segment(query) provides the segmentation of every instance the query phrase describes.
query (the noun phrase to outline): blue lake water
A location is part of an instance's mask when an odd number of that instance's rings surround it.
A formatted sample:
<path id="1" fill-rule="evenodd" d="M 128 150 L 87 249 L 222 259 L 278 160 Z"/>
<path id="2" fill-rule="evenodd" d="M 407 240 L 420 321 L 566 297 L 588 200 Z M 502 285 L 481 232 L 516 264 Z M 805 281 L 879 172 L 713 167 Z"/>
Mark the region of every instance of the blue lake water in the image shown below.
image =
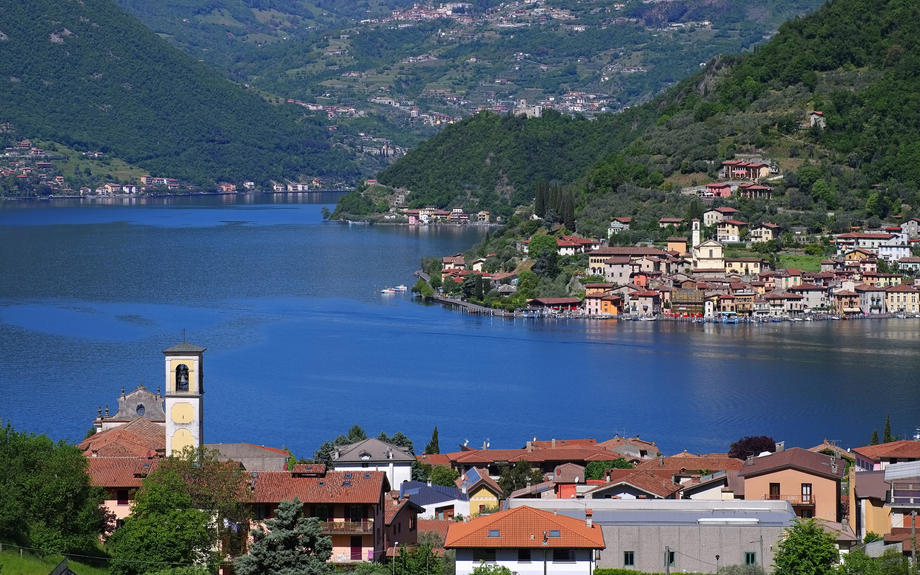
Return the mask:
<path id="1" fill-rule="evenodd" d="M 360 423 L 369 434 L 405 432 L 421 451 L 437 424 L 443 451 L 467 441 L 473 446 L 520 447 L 530 438 L 609 438 L 618 432 L 655 440 L 663 451 L 722 452 L 740 436 L 765 434 L 807 448 L 828 438 L 847 448 L 864 444 L 890 413 L 894 433 L 909 437 L 920 423 L 920 319 L 721 326 L 651 322 L 500 320 L 465 315 L 413 302 L 409 295 L 380 296 L 381 287 L 410 283 L 421 256 L 462 252 L 484 235 L 485 228 L 378 226 L 351 226 L 322 221 L 320 210 L 338 195 L 183 198 L 81 205 L 77 202 L 0 204 L 0 418 L 17 428 L 79 442 L 102 404 L 115 411 L 121 388 L 163 386 L 163 349 L 180 342 L 185 327 L 188 341 L 206 347 L 205 439 L 209 442 L 249 442 L 291 448 L 297 456 L 310 456 L 319 444 Z"/>

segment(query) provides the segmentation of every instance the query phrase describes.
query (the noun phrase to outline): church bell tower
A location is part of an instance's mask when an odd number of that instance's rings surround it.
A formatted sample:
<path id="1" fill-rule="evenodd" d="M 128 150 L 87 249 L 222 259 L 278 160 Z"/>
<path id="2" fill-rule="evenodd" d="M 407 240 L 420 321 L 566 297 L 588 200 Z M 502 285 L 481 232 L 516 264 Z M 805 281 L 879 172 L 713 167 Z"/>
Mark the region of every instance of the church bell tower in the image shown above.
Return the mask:
<path id="1" fill-rule="evenodd" d="M 186 447 L 198 448 L 203 442 L 203 377 L 202 356 L 207 349 L 184 342 L 163 351 L 165 358 L 166 391 L 164 395 L 166 420 L 166 455 L 170 456 L 174 453 L 179 453 Z"/>

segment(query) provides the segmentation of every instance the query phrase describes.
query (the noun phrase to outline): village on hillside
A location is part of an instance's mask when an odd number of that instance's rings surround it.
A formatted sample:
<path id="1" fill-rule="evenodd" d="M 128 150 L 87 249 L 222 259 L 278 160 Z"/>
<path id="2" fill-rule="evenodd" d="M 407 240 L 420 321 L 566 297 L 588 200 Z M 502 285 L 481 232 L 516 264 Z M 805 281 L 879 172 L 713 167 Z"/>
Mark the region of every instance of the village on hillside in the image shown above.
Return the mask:
<path id="1" fill-rule="evenodd" d="M 920 218 L 912 217 L 874 229 L 856 230 L 826 237 L 834 253 L 820 261 L 820 270 L 808 271 L 791 267 L 774 269 L 769 259 L 757 253 L 758 247 L 779 243 L 782 234 L 796 242 L 799 230 L 786 230 L 768 221 L 753 225 L 738 219 L 739 210 L 725 205 L 704 209 L 701 220 L 669 217 L 658 219 L 659 229 L 688 235 L 667 237 L 663 245 L 645 242 L 632 246 L 611 245 L 618 234 L 629 230 L 633 217 L 613 217 L 606 238 L 587 238 L 576 234 L 554 237 L 558 259 L 582 255 L 581 281 L 570 297 L 532 297 L 517 312 L 522 314 L 596 318 L 737 321 L 809 321 L 819 319 L 843 320 L 885 316 L 920 317 L 920 256 Z M 440 281 L 448 293 L 472 275 L 481 276 L 485 291 L 499 297 L 512 297 L 517 292 L 519 271 L 487 271 L 492 254 L 469 261 L 461 254 L 441 257 Z M 768 198 L 772 188 L 752 181 L 765 178 L 771 171 L 770 163 L 733 160 L 722 163 L 726 181 L 709 184 L 696 191 L 702 198 L 727 197 Z M 488 222 L 488 212 L 470 215 L 431 209 L 403 211 L 411 222 L 478 220 Z M 518 257 L 524 262 L 535 259 L 528 255 L 528 239 L 518 243 Z M 739 247 L 755 253 L 743 256 L 727 255 Z"/>
<path id="2" fill-rule="evenodd" d="M 331 447 L 328 462 L 298 463 L 287 449 L 244 443 L 205 443 L 203 420 L 203 348 L 184 342 L 166 350 L 166 393 L 152 392 L 144 387 L 119 395 L 117 412 L 99 409 L 92 433 L 78 446 L 87 459 L 90 479 L 108 494 L 104 504 L 120 527 L 132 512 L 136 492 L 164 459 L 190 448 L 206 447 L 244 472 L 251 494 L 248 503 L 251 521 L 232 530 L 237 535 L 228 561 L 247 552 L 253 530 L 274 516 L 282 502 L 299 498 L 305 516 L 318 518 L 322 534 L 331 538 L 330 562 L 343 568 L 390 560 L 422 541 L 437 541 L 438 553 L 455 552 L 457 575 L 467 575 L 483 562 L 523 573 L 591 573 L 594 568 L 622 568 L 651 573 L 662 572 L 662 555 L 672 571 L 710 573 L 726 565 L 751 565 L 771 568 L 778 544 L 797 520 L 814 519 L 833 539 L 841 555 L 865 541 L 868 555 L 911 553 L 916 484 L 920 483 L 920 441 L 887 437 L 887 442 L 846 450 L 826 441 L 814 446 L 792 447 L 765 437 L 741 438 L 728 453 L 662 453 L 652 438 L 629 437 L 528 440 L 515 448 L 461 445 L 456 451 L 441 453 L 435 436 L 423 455 L 407 447 L 372 437 Z"/>

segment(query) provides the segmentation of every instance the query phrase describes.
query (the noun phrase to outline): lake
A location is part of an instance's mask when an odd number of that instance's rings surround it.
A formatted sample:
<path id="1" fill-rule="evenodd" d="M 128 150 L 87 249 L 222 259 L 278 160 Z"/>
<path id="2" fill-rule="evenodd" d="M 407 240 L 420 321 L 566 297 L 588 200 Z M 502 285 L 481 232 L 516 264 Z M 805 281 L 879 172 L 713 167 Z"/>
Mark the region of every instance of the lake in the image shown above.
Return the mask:
<path id="1" fill-rule="evenodd" d="M 163 350 L 183 340 L 205 347 L 205 441 L 246 442 L 289 448 L 299 457 L 311 457 L 318 445 L 358 423 L 370 434 L 404 432 L 421 452 L 436 425 L 444 452 L 468 441 L 471 446 L 521 447 L 530 439 L 610 438 L 618 432 L 656 441 L 663 452 L 723 452 L 740 436 L 766 434 L 791 446 L 811 447 L 828 438 L 847 448 L 865 444 L 890 412 L 893 433 L 911 437 L 920 421 L 918 319 L 731 325 L 585 320 L 512 320 L 472 316 L 414 302 L 409 294 L 381 296 L 380 288 L 411 283 L 421 257 L 462 252 L 484 236 L 486 227 L 349 226 L 321 220 L 321 207 L 333 208 L 338 195 L 301 194 L 119 200 L 0 203 L 0 419 L 20 429 L 79 442 L 102 405 L 115 412 L 121 389 L 163 386 Z"/>

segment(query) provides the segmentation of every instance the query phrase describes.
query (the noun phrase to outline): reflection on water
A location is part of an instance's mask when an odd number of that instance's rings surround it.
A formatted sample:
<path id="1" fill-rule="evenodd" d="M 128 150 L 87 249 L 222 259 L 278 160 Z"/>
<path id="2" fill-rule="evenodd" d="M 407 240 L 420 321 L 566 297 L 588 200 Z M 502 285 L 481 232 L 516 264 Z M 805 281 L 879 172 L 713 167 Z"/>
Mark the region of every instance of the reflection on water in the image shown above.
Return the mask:
<path id="1" fill-rule="evenodd" d="M 828 438 L 850 447 L 863 444 L 890 412 L 894 433 L 909 436 L 920 422 L 916 373 L 920 365 L 916 342 L 920 319 L 744 325 L 563 320 L 508 320 L 468 316 L 412 302 L 409 295 L 379 296 L 381 287 L 408 284 L 421 256 L 461 253 L 486 233 L 482 228 L 381 226 L 351 226 L 321 221 L 320 206 L 333 207 L 335 198 L 255 196 L 229 199 L 216 196 L 88 206 L 0 206 L 0 418 L 22 428 L 79 441 L 100 405 L 113 407 L 122 387 L 162 385 L 162 350 L 178 342 L 185 327 L 191 342 L 207 347 L 207 441 L 244 441 L 292 448 L 297 456 L 310 456 L 318 444 L 359 422 L 370 433 L 402 431 L 422 445 L 436 424 L 447 450 L 469 439 L 474 446 L 488 437 L 494 447 L 519 447 L 530 438 L 608 438 L 618 431 L 656 440 L 663 451 L 721 451 L 742 435 L 767 434 L 807 448 Z"/>

